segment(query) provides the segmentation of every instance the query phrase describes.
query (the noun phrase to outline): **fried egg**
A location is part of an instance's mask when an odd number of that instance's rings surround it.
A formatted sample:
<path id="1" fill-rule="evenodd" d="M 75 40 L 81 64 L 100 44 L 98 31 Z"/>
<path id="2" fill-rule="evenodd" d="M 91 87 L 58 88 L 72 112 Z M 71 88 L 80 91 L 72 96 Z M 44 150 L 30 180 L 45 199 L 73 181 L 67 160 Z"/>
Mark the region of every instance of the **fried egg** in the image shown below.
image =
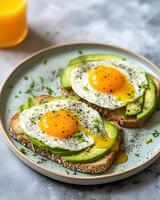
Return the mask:
<path id="1" fill-rule="evenodd" d="M 126 61 L 119 61 L 111 60 L 113 61 L 108 61 L 90 62 L 80 67 L 74 69 L 71 74 L 71 79 L 72 89 L 82 98 L 89 102 L 104 108 L 107 108 L 112 110 L 118 108 L 125 106 L 127 103 L 132 101 L 143 95 L 145 91 L 145 87 L 148 83 L 147 84 L 147 79 L 144 71 L 140 69 L 137 65 L 130 63 Z"/>
<path id="2" fill-rule="evenodd" d="M 79 151 L 91 146 L 95 143 L 98 137 L 98 145 L 101 146 L 99 142 L 102 142 L 102 148 L 104 145 L 104 138 L 101 136 L 107 136 L 103 122 L 98 112 L 93 109 L 86 104 L 79 101 L 67 100 L 58 100 L 32 107 L 23 111 L 20 115 L 20 126 L 24 132 L 24 133 L 33 138 L 43 142 L 46 145 L 52 148 L 58 148 L 73 151 Z M 74 137 L 77 133 L 81 135 L 81 137 Z"/>

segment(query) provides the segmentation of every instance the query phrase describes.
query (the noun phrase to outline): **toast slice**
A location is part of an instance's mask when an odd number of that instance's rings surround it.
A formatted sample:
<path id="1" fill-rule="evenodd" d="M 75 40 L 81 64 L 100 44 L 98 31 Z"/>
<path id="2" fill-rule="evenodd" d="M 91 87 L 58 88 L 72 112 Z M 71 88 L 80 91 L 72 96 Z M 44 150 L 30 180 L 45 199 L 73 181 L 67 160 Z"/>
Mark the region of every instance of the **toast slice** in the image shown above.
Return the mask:
<path id="1" fill-rule="evenodd" d="M 142 119 L 138 119 L 133 116 L 128 117 L 126 118 L 124 114 L 125 112 L 125 107 L 120 108 L 113 110 L 111 110 L 104 108 L 98 106 L 90 103 L 90 106 L 96 110 L 104 117 L 106 117 L 111 121 L 117 122 L 119 125 L 130 128 L 134 128 L 143 127 L 148 121 L 151 117 L 151 116 L 154 112 L 151 113 Z M 61 90 L 62 94 L 66 95 L 79 96 L 71 89 L 61 88 Z M 156 85 L 157 89 L 157 97 L 159 100 L 160 96 L 160 81 L 154 77 L 153 78 L 153 79 Z M 86 100 L 82 100 L 82 99 L 80 100 L 86 102 Z"/>
<path id="2" fill-rule="evenodd" d="M 115 149 L 107 154 L 101 159 L 95 162 L 82 164 L 76 163 L 77 164 L 67 162 L 64 157 L 61 157 L 54 154 L 41 149 L 38 147 L 34 145 L 29 141 L 27 136 L 24 134 L 23 133 L 19 125 L 19 118 L 20 114 L 18 113 L 11 118 L 9 125 L 9 129 L 11 132 L 11 136 L 19 142 L 34 152 L 48 159 L 50 159 L 56 162 L 62 166 L 73 170 L 85 173 L 97 174 L 105 172 L 106 170 L 110 168 L 116 157 L 119 151 L 121 142 L 121 129 L 118 124 L 114 123 L 117 126 L 118 130 L 118 135 L 116 147 Z M 37 103 L 40 103 L 42 101 L 47 100 L 52 98 L 52 97 L 47 95 L 43 95 L 41 96 L 37 96 L 35 99 Z"/>

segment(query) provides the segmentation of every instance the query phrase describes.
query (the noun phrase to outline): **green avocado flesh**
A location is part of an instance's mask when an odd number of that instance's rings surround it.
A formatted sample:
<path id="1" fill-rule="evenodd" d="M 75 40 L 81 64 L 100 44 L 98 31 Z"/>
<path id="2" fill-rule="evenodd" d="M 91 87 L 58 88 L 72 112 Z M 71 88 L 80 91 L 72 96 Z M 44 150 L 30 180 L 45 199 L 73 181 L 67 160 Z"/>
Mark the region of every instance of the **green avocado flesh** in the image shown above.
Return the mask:
<path id="1" fill-rule="evenodd" d="M 71 60 L 68 65 L 68 66 L 75 65 L 73 66 L 81 64 L 88 62 L 95 61 L 107 60 L 114 59 L 122 60 L 125 59 L 121 57 L 121 56 L 109 54 L 93 54 L 89 55 L 84 55 L 77 57 L 76 58 Z"/>
<path id="2" fill-rule="evenodd" d="M 157 103 L 157 89 L 155 83 L 150 75 L 147 75 L 148 83 L 148 87 L 145 92 L 144 97 L 144 101 L 142 111 L 138 114 L 137 115 L 137 119 L 141 119 L 147 116 L 155 110 Z"/>
<path id="3" fill-rule="evenodd" d="M 106 155 L 108 153 L 109 149 L 101 148 L 96 148 L 94 145 L 92 148 L 82 152 L 76 155 L 68 156 L 65 157 L 67 162 L 76 163 L 90 163 L 96 161 L 100 159 Z"/>
<path id="4" fill-rule="evenodd" d="M 106 132 L 107 132 L 109 138 L 116 140 L 118 135 L 118 130 L 116 126 L 112 123 L 106 120 L 103 120 Z"/>
<path id="5" fill-rule="evenodd" d="M 134 101 L 127 104 L 126 109 L 126 113 L 124 113 L 128 116 L 133 115 L 135 115 L 141 112 L 142 110 L 143 103 L 144 97 L 142 96 L 140 97 Z"/>
<path id="6" fill-rule="evenodd" d="M 105 156 L 111 149 L 116 142 L 118 134 L 118 130 L 116 126 L 111 123 L 107 121 L 104 121 L 105 128 L 109 138 L 113 139 L 114 141 L 113 145 L 107 148 L 98 148 L 95 146 L 91 147 L 91 148 L 81 152 L 81 153 L 74 155 L 70 156 L 66 156 L 65 158 L 67 162 L 76 163 L 88 163 L 93 162 L 99 160 Z"/>
<path id="7" fill-rule="evenodd" d="M 68 150 L 57 148 L 52 148 L 44 144 L 43 142 L 39 141 L 38 140 L 31 137 L 29 137 L 30 142 L 41 149 L 55 154 L 59 156 L 65 156 L 75 154 L 80 152 L 75 152 Z"/>
<path id="8" fill-rule="evenodd" d="M 39 104 L 47 103 L 59 100 L 77 100 L 77 101 L 81 99 L 79 97 L 71 96 L 54 96 L 56 97 L 51 97 L 53 98 L 46 99 L 40 102 L 42 103 Z M 36 102 L 34 98 L 30 98 L 26 101 L 27 102 L 19 107 L 19 110 L 20 114 L 23 110 L 31 108 L 31 107 L 39 105 L 38 102 Z"/>
<path id="9" fill-rule="evenodd" d="M 58 96 L 52 97 L 52 98 L 48 100 L 45 100 L 41 103 L 46 103 L 53 102 L 59 100 L 71 100 L 76 101 L 80 100 L 80 97 L 76 96 L 67 96 L 63 95 L 65 96 Z"/>
<path id="10" fill-rule="evenodd" d="M 26 101 L 27 102 L 19 107 L 19 111 L 20 113 L 24 110 L 32 107 L 38 105 L 35 101 L 34 98 L 30 98 Z"/>
<path id="11" fill-rule="evenodd" d="M 94 61 L 113 60 L 111 59 L 120 60 L 124 60 L 124 58 L 120 56 L 116 55 L 108 54 L 91 54 L 93 55 L 88 55 L 80 56 L 70 61 L 63 71 L 62 71 L 60 79 L 61 83 L 61 86 L 65 88 L 71 88 L 71 73 L 73 69 L 82 65 L 88 62 Z"/>

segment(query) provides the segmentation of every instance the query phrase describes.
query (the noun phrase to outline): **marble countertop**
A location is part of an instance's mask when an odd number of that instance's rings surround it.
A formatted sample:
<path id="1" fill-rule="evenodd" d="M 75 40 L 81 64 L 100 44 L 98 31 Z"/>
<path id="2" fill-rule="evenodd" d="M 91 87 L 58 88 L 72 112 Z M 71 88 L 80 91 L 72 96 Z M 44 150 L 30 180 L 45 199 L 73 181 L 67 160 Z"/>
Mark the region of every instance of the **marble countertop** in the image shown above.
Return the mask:
<path id="1" fill-rule="evenodd" d="M 82 0 L 70 0 L 66 1 L 62 0 L 29 0 L 29 10 L 28 14 L 29 28 L 29 34 L 23 43 L 13 48 L 0 50 L 0 59 L 1 63 L 0 72 L 0 82 L 2 83 L 4 79 L 8 74 L 10 70 L 22 60 L 32 53 L 49 45 L 65 42 L 86 40 L 94 41 L 107 42 L 123 46 L 141 54 L 152 60 L 155 64 L 160 65 L 160 59 L 160 2 L 157 0 L 152 1 L 146 0 L 140 0 L 130 1 L 124 0 L 122 6 L 122 1 L 118 0 L 111 1 L 107 0 L 92 0 L 88 1 Z M 67 199 L 74 200 L 100 200 L 104 199 L 111 200 L 159 200 L 160 194 L 160 159 L 143 172 L 128 179 L 115 183 L 97 186 L 77 186 L 61 183 L 42 176 L 25 165 L 11 152 L 0 134 L 0 200 L 51 200 L 63 200 Z M 138 184 L 132 184 L 136 182 Z"/>

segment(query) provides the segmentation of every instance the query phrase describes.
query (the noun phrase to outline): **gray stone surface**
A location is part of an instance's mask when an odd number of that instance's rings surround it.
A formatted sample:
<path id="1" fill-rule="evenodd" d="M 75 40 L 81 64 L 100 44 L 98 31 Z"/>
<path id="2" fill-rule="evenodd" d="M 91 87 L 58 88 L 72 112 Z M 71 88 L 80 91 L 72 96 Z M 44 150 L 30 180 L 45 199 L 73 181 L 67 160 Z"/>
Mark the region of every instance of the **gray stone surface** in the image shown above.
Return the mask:
<path id="1" fill-rule="evenodd" d="M 18 46 L 13 48 L 0 50 L 0 82 L 2 82 L 12 68 L 28 55 L 38 50 L 51 44 L 55 44 L 65 42 L 85 40 L 107 42 L 120 45 L 142 54 L 149 58 L 158 65 L 160 64 L 160 1 L 156 0 L 151 1 L 147 0 L 139 0 L 132 1 L 122 0 L 92 0 L 88 1 L 84 0 L 37 0 L 29 0 L 29 23 L 30 29 L 29 34 L 25 41 Z M 43 176 L 37 173 L 25 165 L 13 155 L 0 134 L 0 200 L 60 200 L 67 199 L 100 200 L 104 199 L 111 200 L 159 200 L 160 196 L 160 159 L 150 167 L 143 172 L 131 178 L 115 183 L 98 186 L 75 186 L 54 181 Z M 133 180 L 141 180 L 140 184 L 133 184 Z"/>

